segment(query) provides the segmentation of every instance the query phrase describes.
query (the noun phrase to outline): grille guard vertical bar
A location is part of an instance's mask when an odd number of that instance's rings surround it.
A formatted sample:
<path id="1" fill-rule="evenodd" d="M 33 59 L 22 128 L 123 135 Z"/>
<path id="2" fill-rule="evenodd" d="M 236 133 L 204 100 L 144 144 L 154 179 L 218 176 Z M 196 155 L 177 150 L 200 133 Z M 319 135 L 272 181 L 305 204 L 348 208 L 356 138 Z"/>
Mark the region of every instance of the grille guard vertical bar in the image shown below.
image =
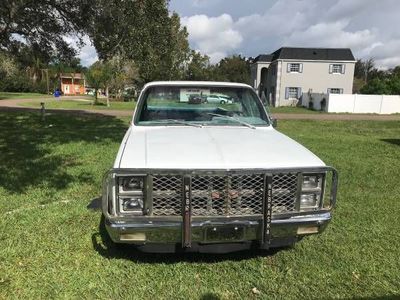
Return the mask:
<path id="1" fill-rule="evenodd" d="M 189 176 L 184 176 L 182 182 L 182 190 L 183 194 L 182 201 L 182 221 L 183 219 L 182 226 L 182 247 L 185 248 L 190 248 L 191 246 L 191 214 L 192 216 L 191 209 L 192 204 L 191 197 L 191 177 Z"/>
<path id="2" fill-rule="evenodd" d="M 265 245 L 269 245 L 271 241 L 271 231 L 272 209 L 273 202 L 272 195 L 272 174 L 265 174 L 264 178 L 264 182 L 263 205 L 263 217 L 262 224 L 263 222 L 262 239 L 262 244 Z"/>
<path id="3" fill-rule="evenodd" d="M 328 170 L 332 172 L 332 183 L 330 197 L 330 209 L 331 209 L 335 208 L 336 204 L 337 191 L 338 187 L 338 173 L 336 169 L 335 168 L 331 168 Z"/>

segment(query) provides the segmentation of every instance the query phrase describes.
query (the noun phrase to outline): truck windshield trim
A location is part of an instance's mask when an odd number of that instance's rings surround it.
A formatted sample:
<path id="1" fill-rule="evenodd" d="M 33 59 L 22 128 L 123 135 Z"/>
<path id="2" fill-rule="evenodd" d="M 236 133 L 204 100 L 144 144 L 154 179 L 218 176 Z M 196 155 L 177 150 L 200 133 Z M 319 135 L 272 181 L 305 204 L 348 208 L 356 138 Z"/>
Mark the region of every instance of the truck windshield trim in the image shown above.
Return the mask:
<path id="1" fill-rule="evenodd" d="M 256 93 L 250 88 L 243 87 L 206 85 L 198 86 L 176 85 L 162 85 L 158 86 L 150 86 L 143 92 L 139 100 L 137 110 L 133 120 L 135 126 L 171 126 L 179 124 L 190 126 L 245 126 L 252 128 L 259 126 L 265 127 L 270 125 L 270 119 Z"/>

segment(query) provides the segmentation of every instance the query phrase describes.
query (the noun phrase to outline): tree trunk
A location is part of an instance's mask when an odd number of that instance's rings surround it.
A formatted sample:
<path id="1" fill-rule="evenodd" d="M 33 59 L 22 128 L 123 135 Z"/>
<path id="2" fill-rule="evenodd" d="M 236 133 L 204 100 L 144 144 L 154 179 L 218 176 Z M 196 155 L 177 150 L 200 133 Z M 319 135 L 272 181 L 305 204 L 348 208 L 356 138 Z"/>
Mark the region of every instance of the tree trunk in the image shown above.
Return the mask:
<path id="1" fill-rule="evenodd" d="M 107 107 L 110 107 L 109 96 L 109 88 L 107 85 L 106 90 L 106 102 L 107 100 L 106 104 L 107 102 Z"/>
<path id="2" fill-rule="evenodd" d="M 95 98 L 94 103 L 96 106 L 98 103 L 98 90 L 99 89 L 95 88 L 95 96 L 94 94 Z"/>

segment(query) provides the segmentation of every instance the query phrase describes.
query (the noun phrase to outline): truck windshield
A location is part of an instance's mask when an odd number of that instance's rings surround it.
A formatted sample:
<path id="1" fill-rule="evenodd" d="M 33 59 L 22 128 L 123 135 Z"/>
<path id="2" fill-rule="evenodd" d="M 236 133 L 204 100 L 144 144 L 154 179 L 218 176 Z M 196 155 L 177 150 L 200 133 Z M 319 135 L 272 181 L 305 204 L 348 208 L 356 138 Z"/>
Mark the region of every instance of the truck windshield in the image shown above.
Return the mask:
<path id="1" fill-rule="evenodd" d="M 246 126 L 252 128 L 255 126 L 269 126 L 269 120 L 261 102 L 256 95 L 250 88 L 238 87 L 221 87 L 209 85 L 211 86 L 156 86 L 148 88 L 143 97 L 139 102 L 138 113 L 134 123 L 137 125 L 148 125 L 213 126 L 221 126 L 225 125 L 234 126 Z"/>

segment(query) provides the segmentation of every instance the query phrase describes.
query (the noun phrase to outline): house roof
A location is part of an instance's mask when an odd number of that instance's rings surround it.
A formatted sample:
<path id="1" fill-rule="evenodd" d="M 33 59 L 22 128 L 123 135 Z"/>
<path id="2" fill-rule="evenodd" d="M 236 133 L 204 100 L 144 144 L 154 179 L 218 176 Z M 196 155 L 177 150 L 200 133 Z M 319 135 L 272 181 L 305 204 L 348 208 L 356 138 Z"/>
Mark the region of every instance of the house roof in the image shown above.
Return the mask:
<path id="1" fill-rule="evenodd" d="M 82 79 L 84 78 L 84 75 L 81 73 L 61 73 L 60 76 L 60 78 L 67 78 Z"/>
<path id="2" fill-rule="evenodd" d="M 289 59 L 312 60 L 321 60 L 344 61 L 355 61 L 355 59 L 350 48 L 301 48 L 283 47 L 272 53 L 272 60 L 281 59 Z"/>
<path id="3" fill-rule="evenodd" d="M 253 61 L 254 62 L 271 62 L 273 58 L 273 55 L 271 54 L 260 54 L 262 55 L 258 55 Z"/>

